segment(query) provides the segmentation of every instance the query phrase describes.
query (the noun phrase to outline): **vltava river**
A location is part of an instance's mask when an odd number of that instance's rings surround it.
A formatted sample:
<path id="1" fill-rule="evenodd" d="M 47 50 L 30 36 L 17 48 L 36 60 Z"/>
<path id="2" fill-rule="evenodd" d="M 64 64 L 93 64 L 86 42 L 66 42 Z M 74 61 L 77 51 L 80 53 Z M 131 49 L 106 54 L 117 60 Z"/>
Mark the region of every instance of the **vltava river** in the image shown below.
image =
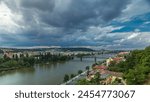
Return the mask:
<path id="1" fill-rule="evenodd" d="M 77 74 L 79 69 L 84 71 L 86 66 L 91 66 L 94 62 L 94 58 L 83 58 L 82 62 L 79 58 L 74 58 L 76 59 L 65 62 L 53 63 L 42 65 L 34 65 L 34 68 L 29 68 L 16 70 L 10 71 L 3 73 L 0 74 L 0 84 L 3 85 L 55 85 L 60 84 L 64 81 L 63 80 L 65 74 L 71 75 L 72 74 Z M 111 56 L 113 56 L 113 54 L 105 54 L 103 55 L 99 55 L 97 59 L 97 61 L 101 61 Z"/>

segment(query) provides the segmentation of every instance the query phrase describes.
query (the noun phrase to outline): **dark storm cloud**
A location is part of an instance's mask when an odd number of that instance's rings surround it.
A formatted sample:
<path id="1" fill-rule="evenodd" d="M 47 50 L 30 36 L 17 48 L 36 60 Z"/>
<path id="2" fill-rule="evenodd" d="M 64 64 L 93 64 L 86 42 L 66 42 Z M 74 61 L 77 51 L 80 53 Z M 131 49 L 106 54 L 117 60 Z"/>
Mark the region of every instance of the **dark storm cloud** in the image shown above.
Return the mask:
<path id="1" fill-rule="evenodd" d="M 14 8 L 15 7 L 21 11 L 24 16 L 24 18 L 31 21 L 32 20 L 34 20 L 33 16 L 36 16 L 41 23 L 43 22 L 49 25 L 57 27 L 83 27 L 81 28 L 91 25 L 98 25 L 101 23 L 107 22 L 117 17 L 121 14 L 122 10 L 125 9 L 130 0 L 43 0 L 19 0 L 20 2 L 20 4 L 16 5 L 14 1 L 6 0 L 10 8 Z"/>
<path id="2" fill-rule="evenodd" d="M 91 25 L 97 25 L 104 22 L 107 22 L 117 17 L 121 14 L 122 10 L 125 9 L 126 6 L 128 2 L 128 0 L 120 1 L 122 0 L 71 0 L 71 2 L 67 5 L 66 6 L 68 7 L 64 7 L 64 5 L 59 5 L 60 7 L 54 9 L 53 11 L 47 10 L 49 12 L 38 12 L 40 20 L 50 25 L 57 27 L 81 27 L 86 26 L 84 27 Z M 56 3 L 55 6 L 57 5 L 57 0 L 54 2 Z"/>
<path id="3" fill-rule="evenodd" d="M 54 3 L 55 5 L 54 0 L 43 0 L 45 1 L 41 0 L 22 0 L 21 5 L 22 6 L 26 8 L 27 8 L 31 9 L 29 8 L 33 9 L 31 8 L 36 9 L 46 12 L 44 11 L 51 11 L 54 7 L 55 6 Z"/>
<path id="4" fill-rule="evenodd" d="M 27 45 L 37 45 L 41 44 L 46 45 L 79 45 L 98 45 L 96 44 L 103 45 L 107 45 L 112 44 L 116 39 L 117 41 L 117 37 L 113 38 L 115 37 L 110 38 L 106 37 L 107 33 L 108 32 L 104 33 L 104 37 L 100 39 L 94 40 L 94 39 L 103 34 L 103 31 L 97 31 L 97 35 L 93 35 L 95 34 L 94 30 L 92 33 L 88 31 L 89 28 L 93 26 L 98 27 L 96 30 L 98 29 L 102 29 L 110 22 L 114 19 L 120 17 L 123 11 L 127 7 L 131 0 L 1 0 L 10 8 L 12 12 L 22 16 L 22 21 L 17 21 L 17 18 L 13 18 L 17 24 L 23 26 L 22 30 L 23 31 L 17 35 L 19 35 L 23 36 L 26 41 L 19 42 L 18 44 L 24 45 L 24 42 L 28 42 Z M 83 34 L 87 39 L 89 34 L 90 34 L 90 40 L 78 40 Z M 15 39 L 17 45 L 17 38 L 16 40 Z"/>

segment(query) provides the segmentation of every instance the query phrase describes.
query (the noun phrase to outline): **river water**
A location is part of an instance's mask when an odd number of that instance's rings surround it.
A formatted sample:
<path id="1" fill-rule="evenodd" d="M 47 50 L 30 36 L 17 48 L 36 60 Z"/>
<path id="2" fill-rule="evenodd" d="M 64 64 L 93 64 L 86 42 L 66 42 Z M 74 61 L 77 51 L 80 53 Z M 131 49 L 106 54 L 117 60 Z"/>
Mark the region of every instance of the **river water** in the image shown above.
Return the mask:
<path id="1" fill-rule="evenodd" d="M 82 62 L 79 58 L 73 58 L 75 59 L 65 62 L 52 63 L 41 65 L 43 64 L 40 64 L 34 65 L 34 68 L 29 68 L 16 70 L 10 71 L 3 73 L 0 74 L 0 85 L 55 85 L 60 84 L 64 81 L 63 80 L 65 74 L 71 75 L 72 74 L 77 74 L 79 69 L 84 71 L 86 66 L 91 66 L 94 62 L 95 61 L 94 58 L 83 58 Z M 97 61 L 102 61 L 109 57 L 115 55 L 113 54 L 105 54 L 103 55 L 98 55 Z"/>

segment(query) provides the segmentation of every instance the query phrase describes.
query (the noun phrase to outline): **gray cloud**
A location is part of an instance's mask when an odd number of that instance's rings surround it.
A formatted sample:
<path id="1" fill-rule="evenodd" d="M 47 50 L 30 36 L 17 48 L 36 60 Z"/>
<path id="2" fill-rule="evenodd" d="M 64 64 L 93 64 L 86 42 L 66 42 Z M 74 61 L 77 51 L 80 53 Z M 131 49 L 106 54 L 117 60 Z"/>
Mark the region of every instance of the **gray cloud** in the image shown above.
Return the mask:
<path id="1" fill-rule="evenodd" d="M 45 1 L 39 0 L 22 0 L 21 2 L 21 6 L 23 6 L 25 8 L 32 9 L 36 9 L 46 12 L 46 11 L 50 11 L 54 8 L 55 4 L 54 0 L 43 0 Z"/>
<path id="2" fill-rule="evenodd" d="M 125 34 L 117 34 L 109 33 L 115 29 L 119 29 L 120 26 L 116 27 L 109 25 L 109 21 L 110 22 L 115 19 L 120 18 L 124 10 L 127 9 L 125 14 L 128 18 L 128 14 L 129 15 L 140 11 L 136 9 L 139 8 L 141 3 L 145 4 L 145 0 L 142 1 L 138 0 L 0 0 L 1 3 L 1 1 L 5 3 L 10 9 L 13 14 L 17 16 L 16 17 L 15 19 L 15 16 L 11 18 L 18 26 L 19 31 L 21 31 L 16 34 L 16 37 L 18 33 L 19 39 L 22 37 L 24 38 L 22 40 L 18 40 L 17 37 L 12 38 L 12 37 L 1 36 L 1 39 L 6 39 L 5 42 L 7 42 L 7 40 L 13 39 L 13 43 L 17 45 L 73 45 L 98 45 L 109 46 L 112 44 L 115 46 L 119 46 L 120 41 L 126 37 Z M 126 43 L 121 43 L 125 46 Z M 140 13 L 144 11 L 142 9 Z M 19 20 L 17 17 L 19 14 Z M 133 3 L 135 5 L 130 5 Z M 146 0 L 149 2 L 150 0 Z M 132 8 L 134 7 L 135 9 Z"/>
<path id="3" fill-rule="evenodd" d="M 17 21 L 14 17 L 13 20 L 18 24 L 24 26 L 23 31 L 23 36 L 25 36 L 29 39 L 38 39 L 33 41 L 38 41 L 39 37 L 43 36 L 43 39 L 45 38 L 44 35 L 45 36 L 50 39 L 61 38 L 62 36 L 64 41 L 64 36 L 70 34 L 75 37 L 77 30 L 81 29 L 82 30 L 80 34 L 84 34 L 88 28 L 88 27 L 92 26 L 96 26 L 100 25 L 105 22 L 106 23 L 119 16 L 128 3 L 129 0 L 124 1 L 116 0 L 65 0 L 43 0 L 45 1 L 39 0 L 34 1 L 32 0 L 13 0 L 15 1 L 10 0 L 6 0 L 4 1 L 11 10 L 12 12 L 17 14 L 22 15 L 23 19 L 22 20 L 24 21 Z M 49 29 L 51 30 L 47 30 L 47 28 Z"/>
<path id="4" fill-rule="evenodd" d="M 15 0 L 15 3 L 14 1 L 6 0 L 6 2 L 11 9 L 18 11 L 18 10 L 23 14 L 28 23 L 28 21 L 34 20 L 34 17 L 32 16 L 36 16 L 40 22 L 43 22 L 49 25 L 57 27 L 81 27 L 89 25 L 98 25 L 103 22 L 107 22 L 117 17 L 121 14 L 122 10 L 126 8 L 126 6 L 129 2 L 129 0 L 123 0 L 125 1 L 117 0 L 43 0 L 45 1 L 39 0 L 34 1 L 32 0 Z"/>
<path id="5" fill-rule="evenodd" d="M 41 20 L 50 25 L 58 27 L 81 27 L 89 25 L 97 25 L 103 22 L 106 22 L 111 20 L 114 18 L 119 16 L 121 12 L 126 6 L 128 2 L 127 1 L 129 0 L 127 0 L 123 2 L 119 0 L 98 0 L 81 0 L 71 0 L 71 2 L 67 5 L 65 6 L 68 6 L 64 8 L 63 5 L 58 5 L 61 6 L 53 10 L 53 12 L 43 12 L 38 14 L 40 14 L 39 17 Z"/>

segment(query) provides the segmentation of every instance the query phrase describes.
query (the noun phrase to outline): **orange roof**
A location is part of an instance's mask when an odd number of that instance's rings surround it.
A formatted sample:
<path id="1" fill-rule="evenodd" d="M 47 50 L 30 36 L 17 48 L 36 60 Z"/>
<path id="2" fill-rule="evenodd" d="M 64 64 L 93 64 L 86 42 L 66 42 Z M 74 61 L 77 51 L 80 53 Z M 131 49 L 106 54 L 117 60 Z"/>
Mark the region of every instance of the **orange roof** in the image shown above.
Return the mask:
<path id="1" fill-rule="evenodd" d="M 100 69 L 107 69 L 107 66 L 101 65 L 97 66 L 95 66 L 95 68 Z"/>
<path id="2" fill-rule="evenodd" d="M 112 59 L 115 61 L 122 61 L 124 59 L 121 57 L 116 57 Z"/>

